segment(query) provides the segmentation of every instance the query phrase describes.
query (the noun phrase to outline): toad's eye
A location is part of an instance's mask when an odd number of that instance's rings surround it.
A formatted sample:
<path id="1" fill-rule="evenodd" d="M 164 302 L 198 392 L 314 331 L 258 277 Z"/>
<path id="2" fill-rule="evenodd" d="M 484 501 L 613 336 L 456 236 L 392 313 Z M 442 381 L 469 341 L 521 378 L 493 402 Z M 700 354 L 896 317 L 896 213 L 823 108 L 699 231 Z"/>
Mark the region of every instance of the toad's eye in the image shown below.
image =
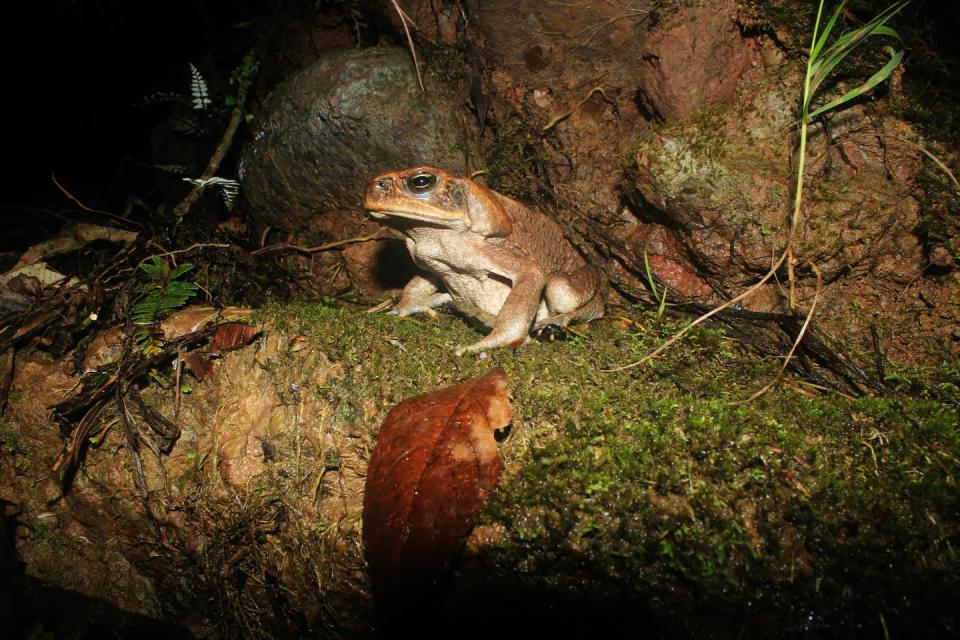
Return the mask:
<path id="1" fill-rule="evenodd" d="M 411 175 L 406 181 L 406 185 L 409 191 L 415 195 L 425 195 L 431 192 L 436 187 L 438 180 L 438 176 L 430 172 L 422 171 Z"/>

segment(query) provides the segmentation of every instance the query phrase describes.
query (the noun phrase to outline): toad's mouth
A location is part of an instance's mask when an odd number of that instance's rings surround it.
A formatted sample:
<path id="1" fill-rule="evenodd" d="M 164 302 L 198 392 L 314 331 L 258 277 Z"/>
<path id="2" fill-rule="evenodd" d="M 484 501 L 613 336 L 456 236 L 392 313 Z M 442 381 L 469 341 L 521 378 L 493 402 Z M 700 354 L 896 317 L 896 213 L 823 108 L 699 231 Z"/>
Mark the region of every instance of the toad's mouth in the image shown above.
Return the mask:
<path id="1" fill-rule="evenodd" d="M 439 217 L 432 215 L 410 211 L 382 210 L 374 210 L 368 209 L 367 214 L 372 218 L 379 221 L 406 220 L 419 222 L 429 225 L 444 227 L 451 227 L 461 223 L 463 219 L 459 217 Z"/>

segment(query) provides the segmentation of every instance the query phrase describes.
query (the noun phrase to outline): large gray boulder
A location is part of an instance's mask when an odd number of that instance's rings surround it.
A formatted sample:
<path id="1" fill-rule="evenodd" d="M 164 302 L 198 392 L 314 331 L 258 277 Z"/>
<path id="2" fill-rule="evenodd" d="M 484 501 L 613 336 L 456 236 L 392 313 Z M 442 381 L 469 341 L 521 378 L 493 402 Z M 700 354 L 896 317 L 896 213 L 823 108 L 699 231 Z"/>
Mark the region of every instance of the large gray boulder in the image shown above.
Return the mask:
<path id="1" fill-rule="evenodd" d="M 255 141 L 245 150 L 240 167 L 244 209 L 257 222 L 287 230 L 315 228 L 314 217 L 329 212 L 360 211 L 363 188 L 369 177 L 384 170 L 426 164 L 439 165 L 455 173 L 465 170 L 463 135 L 455 113 L 455 105 L 443 91 L 428 89 L 426 96 L 419 89 L 408 50 L 397 48 L 374 48 L 330 53 L 278 86 L 268 102 Z M 350 232 L 349 225 L 318 225 L 331 236 Z"/>

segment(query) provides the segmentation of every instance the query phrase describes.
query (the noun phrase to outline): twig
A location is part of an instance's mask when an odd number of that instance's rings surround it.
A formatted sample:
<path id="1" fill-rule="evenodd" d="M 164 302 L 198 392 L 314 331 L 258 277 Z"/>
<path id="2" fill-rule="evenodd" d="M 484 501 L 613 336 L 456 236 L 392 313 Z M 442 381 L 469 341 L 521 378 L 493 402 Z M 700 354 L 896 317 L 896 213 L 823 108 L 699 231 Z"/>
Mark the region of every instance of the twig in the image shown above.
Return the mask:
<path id="1" fill-rule="evenodd" d="M 710 318 L 740 301 L 750 296 L 770 279 L 776 272 L 787 258 L 787 251 L 784 251 L 778 260 L 760 280 L 742 293 L 708 312 L 700 316 L 678 332 L 654 351 L 635 362 L 609 369 L 600 369 L 604 372 L 618 372 L 639 366 L 654 358 L 671 346 L 692 329 Z"/>
<path id="2" fill-rule="evenodd" d="M 422 93 L 425 93 L 425 89 L 421 74 L 419 63 L 412 38 L 408 25 L 408 22 L 416 27 L 412 20 L 402 9 L 396 0 L 390 0 L 396 10 L 400 18 L 408 43 L 409 48 L 414 62 L 417 80 Z"/>
<path id="3" fill-rule="evenodd" d="M 820 271 L 814 263 L 808 261 L 808 263 L 814 271 L 817 277 L 817 286 L 810 309 L 800 330 L 790 350 L 785 358 L 780 370 L 772 380 L 746 400 L 733 402 L 734 405 L 749 403 L 763 395 L 781 381 L 788 365 L 805 334 L 814 315 L 820 293 L 822 286 L 822 275 Z"/>
<path id="4" fill-rule="evenodd" d="M 168 251 L 156 254 L 142 260 L 137 266 L 137 267 L 156 257 L 162 257 L 171 256 L 177 254 L 190 252 L 197 249 L 204 248 L 230 248 L 232 244 L 216 243 L 195 243 L 188 247 L 183 249 Z"/>
<path id="5" fill-rule="evenodd" d="M 267 225 L 269 226 L 265 227 L 261 233 L 260 238 L 259 244 L 261 248 L 264 246 L 267 237 L 269 233 L 274 227 Z"/>
<path id="6" fill-rule="evenodd" d="M 182 351 L 178 349 L 176 357 L 174 360 L 175 372 L 175 388 L 174 421 L 178 421 L 181 402 L 181 391 Z"/>
<path id="7" fill-rule="evenodd" d="M 370 314 L 378 312 L 388 308 L 394 304 L 395 300 L 393 298 L 389 298 L 380 303 L 366 310 L 366 313 Z"/>
<path id="8" fill-rule="evenodd" d="M 335 241 L 312 247 L 302 247 L 287 243 L 283 243 L 271 245 L 252 251 L 250 255 L 257 255 L 271 251 L 284 250 L 292 250 L 308 254 L 325 251 L 330 249 L 355 243 L 363 242 L 376 239 L 384 233 L 383 228 L 374 233 L 366 236 L 361 236 Z"/>
<path id="9" fill-rule="evenodd" d="M 139 227 L 143 225 L 141 225 L 120 215 L 103 210 L 92 208 L 84 204 L 75 196 L 59 183 L 52 171 L 51 174 L 51 179 L 56 187 L 69 199 L 75 203 L 80 209 L 90 212 L 105 215 L 118 222 Z"/>
<path id="10" fill-rule="evenodd" d="M 823 392 L 833 393 L 850 400 L 857 400 L 855 396 L 845 393 L 837 389 L 803 380 L 793 379 L 792 380 L 784 381 L 784 385 L 786 388 L 807 387 Z"/>
<path id="11" fill-rule="evenodd" d="M 932 153 L 923 146 L 906 138 L 894 135 L 892 137 L 909 144 L 924 154 L 937 164 L 949 177 L 952 181 L 956 189 L 960 192 L 960 182 L 951 171 L 948 166 Z"/>
<path id="12" fill-rule="evenodd" d="M 583 99 L 576 105 L 568 111 L 553 118 L 541 129 L 541 134 L 545 134 L 557 124 L 565 119 L 574 113 L 579 109 L 596 93 L 600 93 L 604 98 L 604 99 L 609 101 L 609 98 L 602 87 L 597 86 L 591 89 Z"/>
<path id="13" fill-rule="evenodd" d="M 143 462 L 139 453 L 138 438 L 131 423 L 124 400 L 122 385 L 116 385 L 115 400 L 119 418 L 125 438 L 128 451 L 133 467 L 133 473 L 134 481 L 145 507 L 149 509 L 148 502 L 149 496 L 144 475 Z"/>

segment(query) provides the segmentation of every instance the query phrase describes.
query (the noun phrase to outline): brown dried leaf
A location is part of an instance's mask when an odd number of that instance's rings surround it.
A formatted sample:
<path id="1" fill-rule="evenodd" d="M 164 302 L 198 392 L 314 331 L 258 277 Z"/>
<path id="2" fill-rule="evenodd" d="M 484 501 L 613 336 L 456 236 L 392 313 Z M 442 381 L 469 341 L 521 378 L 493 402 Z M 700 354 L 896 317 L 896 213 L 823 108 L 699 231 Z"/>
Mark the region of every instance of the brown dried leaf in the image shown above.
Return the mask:
<path id="1" fill-rule="evenodd" d="M 123 326 L 118 325 L 100 331 L 88 345 L 84 354 L 83 365 L 84 371 L 91 371 L 97 368 L 118 361 L 123 352 L 125 336 Z"/>
<path id="2" fill-rule="evenodd" d="M 217 321 L 220 317 L 218 309 L 208 306 L 188 306 L 173 313 L 160 322 L 160 331 L 164 340 L 171 341 L 184 335 L 198 331 Z"/>
<path id="3" fill-rule="evenodd" d="M 380 431 L 369 465 L 364 499 L 363 522 L 364 543 L 371 574 L 380 591 L 394 592 L 402 588 L 428 586 L 463 544 L 490 492 L 497 483 L 502 466 L 493 433 L 509 424 L 512 416 L 506 374 L 498 368 L 486 374 L 448 388 L 404 400 L 390 411 Z"/>
<path id="4" fill-rule="evenodd" d="M 209 306 L 189 306 L 175 312 L 160 322 L 160 330 L 165 340 L 170 341 L 189 333 L 196 332 L 214 324 L 221 324 L 236 321 L 242 318 L 249 317 L 252 313 L 250 309 L 231 307 L 220 309 Z"/>
<path id="5" fill-rule="evenodd" d="M 78 250 L 95 241 L 106 241 L 123 244 L 128 244 L 136 240 L 138 233 L 119 229 L 83 223 L 69 225 L 63 228 L 57 237 L 40 243 L 29 248 L 21 257 L 11 271 L 15 271 L 51 256 Z"/>
<path id="6" fill-rule="evenodd" d="M 29 298 L 37 298 L 41 296 L 43 292 L 43 285 L 38 278 L 22 273 L 9 279 L 6 283 L 10 290 L 20 294 Z"/>
<path id="7" fill-rule="evenodd" d="M 250 343 L 259 332 L 259 328 L 240 322 L 230 322 L 219 325 L 211 342 L 210 352 L 214 354 L 239 348 L 245 346 Z"/>
<path id="8" fill-rule="evenodd" d="M 203 381 L 213 373 L 213 365 L 207 357 L 197 351 L 192 351 L 182 355 L 181 359 L 186 369 L 190 371 L 198 381 Z"/>

